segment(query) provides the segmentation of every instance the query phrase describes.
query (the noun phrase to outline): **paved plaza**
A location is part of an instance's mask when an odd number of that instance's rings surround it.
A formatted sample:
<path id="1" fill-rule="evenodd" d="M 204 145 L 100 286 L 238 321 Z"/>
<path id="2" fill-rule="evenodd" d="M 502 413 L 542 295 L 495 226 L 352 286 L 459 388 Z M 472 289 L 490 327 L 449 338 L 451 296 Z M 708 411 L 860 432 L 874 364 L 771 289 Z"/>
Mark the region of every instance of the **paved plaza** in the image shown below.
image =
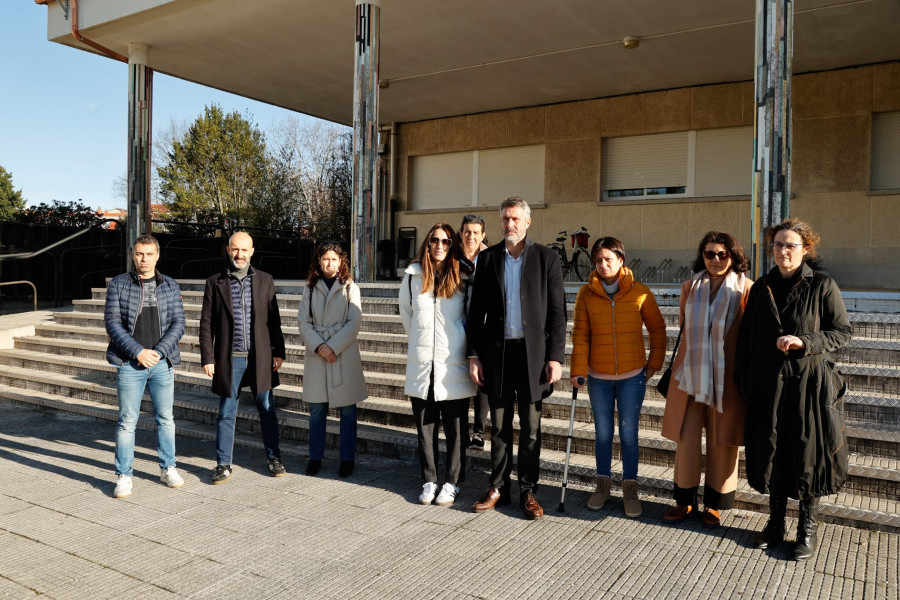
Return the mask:
<path id="1" fill-rule="evenodd" d="M 618 496 L 601 512 L 586 511 L 586 490 L 569 490 L 564 514 L 557 513 L 560 487 L 546 485 L 538 494 L 548 516 L 537 522 L 524 521 L 515 505 L 477 516 L 469 508 L 486 486 L 485 472 L 471 472 L 454 507 L 422 506 L 416 502 L 420 487 L 416 463 L 361 455 L 356 473 L 346 481 L 337 477 L 335 456 L 328 455 L 319 477 L 302 476 L 303 447 L 287 447 L 284 459 L 290 474 L 281 478 L 267 477 L 262 447 L 253 438 L 240 438 L 235 455 L 236 474 L 225 485 L 211 485 L 215 445 L 209 440 L 178 436 L 178 466 L 187 483 L 179 490 L 159 484 L 154 430 L 138 429 L 133 496 L 113 499 L 113 423 L 0 402 L 0 598 L 98 599 L 103 598 L 403 598 L 542 598 L 737 598 L 898 599 L 900 535 L 820 524 L 820 551 L 808 564 L 790 561 L 788 544 L 769 554 L 750 548 L 751 536 L 764 525 L 765 515 L 731 510 L 718 530 L 705 530 L 698 519 L 676 528 L 660 520 L 668 501 L 645 498 L 643 519 L 625 519 Z"/>

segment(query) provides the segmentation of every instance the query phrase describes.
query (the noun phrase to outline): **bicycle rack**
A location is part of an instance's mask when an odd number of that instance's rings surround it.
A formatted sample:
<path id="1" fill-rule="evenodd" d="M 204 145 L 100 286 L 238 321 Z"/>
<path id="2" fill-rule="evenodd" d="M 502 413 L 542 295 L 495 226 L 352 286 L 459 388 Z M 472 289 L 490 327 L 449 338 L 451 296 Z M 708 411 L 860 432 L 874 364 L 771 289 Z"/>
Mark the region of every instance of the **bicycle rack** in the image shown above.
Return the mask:
<path id="1" fill-rule="evenodd" d="M 668 282 L 669 276 L 669 271 L 674 261 L 670 258 L 665 258 L 667 259 L 662 260 L 660 264 L 657 268 L 657 279 L 656 283 L 664 283 Z"/>

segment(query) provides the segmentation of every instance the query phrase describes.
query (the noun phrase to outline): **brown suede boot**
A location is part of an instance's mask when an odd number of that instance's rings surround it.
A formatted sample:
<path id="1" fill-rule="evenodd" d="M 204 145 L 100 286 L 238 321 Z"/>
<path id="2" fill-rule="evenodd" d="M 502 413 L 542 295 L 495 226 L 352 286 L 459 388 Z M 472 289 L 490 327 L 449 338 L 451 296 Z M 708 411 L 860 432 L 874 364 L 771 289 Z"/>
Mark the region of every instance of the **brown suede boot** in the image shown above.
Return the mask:
<path id="1" fill-rule="evenodd" d="M 610 497 L 611 479 L 609 476 L 597 476 L 595 479 L 596 487 L 594 492 L 590 497 L 587 503 L 587 508 L 591 510 L 601 510 Z"/>
<path id="2" fill-rule="evenodd" d="M 638 488 L 636 480 L 624 480 L 622 486 L 624 510 L 626 517 L 635 518 L 642 516 L 642 509 L 638 497 Z"/>

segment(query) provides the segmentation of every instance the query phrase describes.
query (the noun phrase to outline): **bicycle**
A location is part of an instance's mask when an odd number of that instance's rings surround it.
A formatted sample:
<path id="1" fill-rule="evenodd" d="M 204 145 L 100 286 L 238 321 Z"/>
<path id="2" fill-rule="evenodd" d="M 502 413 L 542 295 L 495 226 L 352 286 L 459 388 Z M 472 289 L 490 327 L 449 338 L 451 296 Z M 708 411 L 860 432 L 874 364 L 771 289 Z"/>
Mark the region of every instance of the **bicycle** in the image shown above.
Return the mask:
<path id="1" fill-rule="evenodd" d="M 563 275 L 565 280 L 573 271 L 578 281 L 587 281 L 593 268 L 592 261 L 588 249 L 588 242 L 590 235 L 585 227 L 581 227 L 578 231 L 570 234 L 566 231 L 561 231 L 555 242 L 548 246 L 559 254 Z M 571 262 L 566 251 L 565 243 L 570 236 L 573 249 Z"/>

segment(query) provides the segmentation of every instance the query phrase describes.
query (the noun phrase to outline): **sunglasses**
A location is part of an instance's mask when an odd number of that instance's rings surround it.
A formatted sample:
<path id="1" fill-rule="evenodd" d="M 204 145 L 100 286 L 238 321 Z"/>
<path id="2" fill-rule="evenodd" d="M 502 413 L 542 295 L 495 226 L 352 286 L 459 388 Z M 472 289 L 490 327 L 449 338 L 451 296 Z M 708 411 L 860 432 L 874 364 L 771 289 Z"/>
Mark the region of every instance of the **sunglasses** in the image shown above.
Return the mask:
<path id="1" fill-rule="evenodd" d="M 704 258 L 708 260 L 713 260 L 717 257 L 720 261 L 724 261 L 729 258 L 729 253 L 725 251 L 714 252 L 712 251 L 703 251 L 702 253 Z"/>
<path id="2" fill-rule="evenodd" d="M 431 236 L 429 241 L 432 246 L 436 246 L 440 245 L 445 248 L 449 248 L 452 244 L 452 240 L 448 238 L 440 238 L 435 236 Z"/>

